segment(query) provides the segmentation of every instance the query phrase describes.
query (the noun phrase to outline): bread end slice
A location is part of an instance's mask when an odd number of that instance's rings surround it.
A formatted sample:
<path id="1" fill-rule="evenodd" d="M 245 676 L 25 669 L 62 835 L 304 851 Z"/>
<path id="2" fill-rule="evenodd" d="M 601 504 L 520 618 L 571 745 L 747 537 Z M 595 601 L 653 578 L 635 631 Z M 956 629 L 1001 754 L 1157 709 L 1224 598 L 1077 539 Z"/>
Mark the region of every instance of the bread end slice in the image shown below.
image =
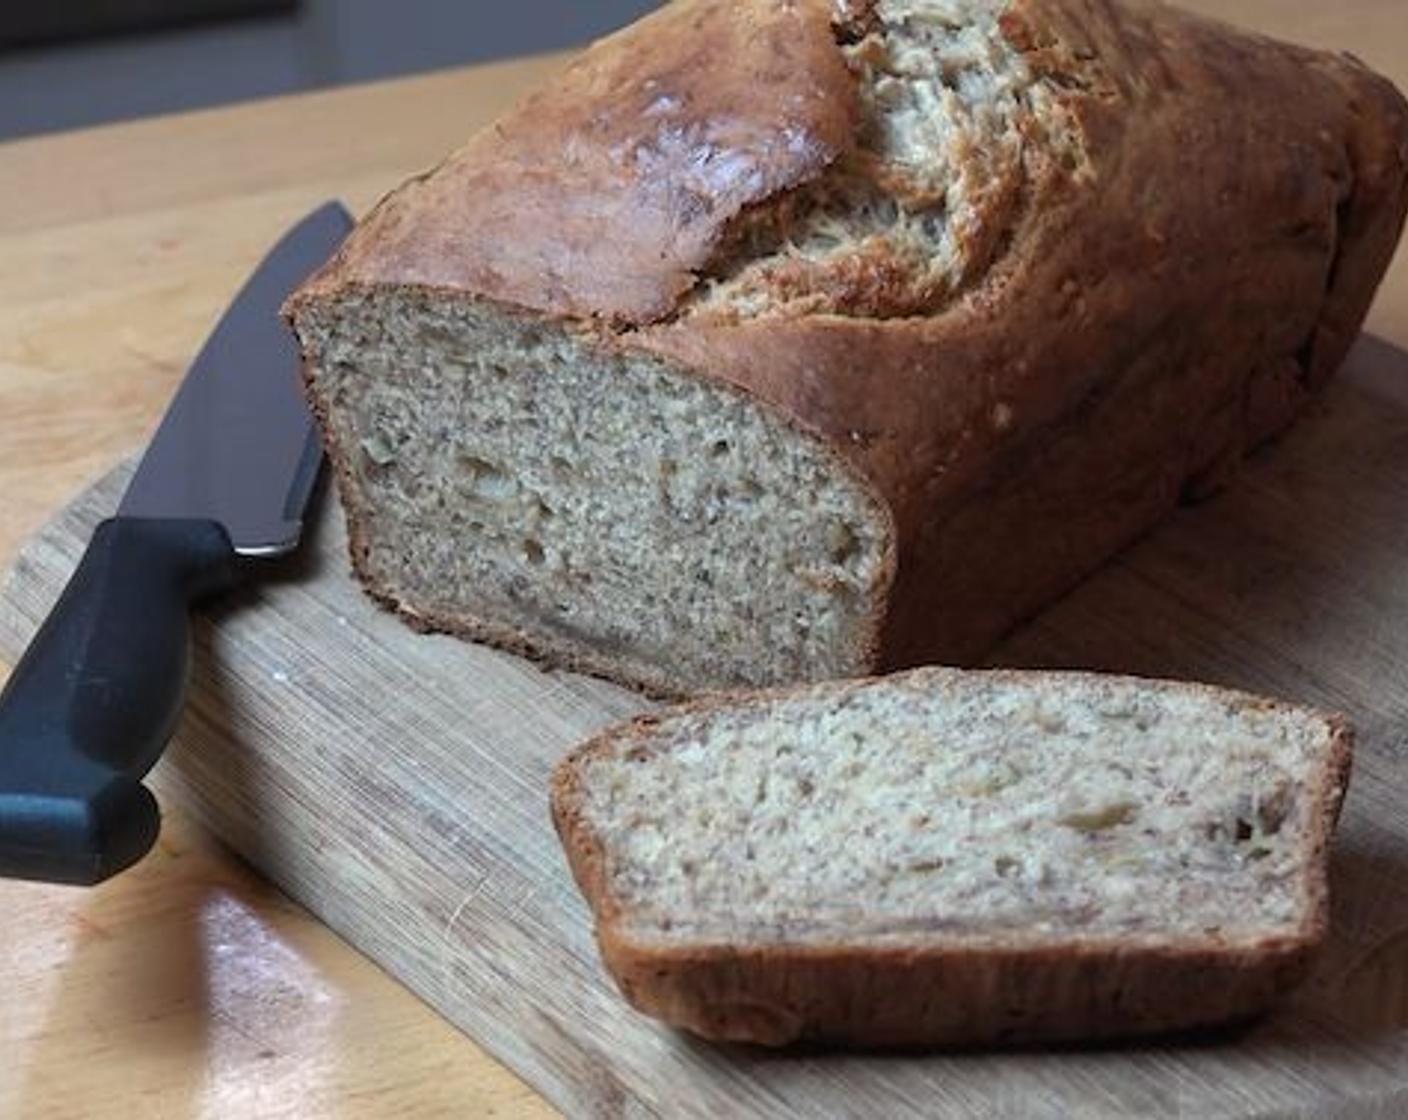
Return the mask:
<path id="1" fill-rule="evenodd" d="M 602 959 L 627 999 L 640 1010 L 707 1038 L 777 1046 L 800 1042 L 857 1047 L 964 1046 L 1095 1039 L 1185 1030 L 1260 1016 L 1305 978 L 1328 925 L 1327 850 L 1349 776 L 1353 734 L 1343 718 L 1210 687 L 1094 675 L 924 669 L 892 677 L 790 689 L 691 705 L 615 727 L 573 752 L 554 773 L 551 810 L 575 877 L 594 913 Z"/>

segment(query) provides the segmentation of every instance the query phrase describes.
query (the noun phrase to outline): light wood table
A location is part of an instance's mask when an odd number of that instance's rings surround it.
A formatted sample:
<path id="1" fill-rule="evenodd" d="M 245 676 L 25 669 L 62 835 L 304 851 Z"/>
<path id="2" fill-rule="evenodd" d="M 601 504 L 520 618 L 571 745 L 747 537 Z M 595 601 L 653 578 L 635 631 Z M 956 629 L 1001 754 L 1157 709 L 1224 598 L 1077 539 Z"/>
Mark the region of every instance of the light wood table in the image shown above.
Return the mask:
<path id="1" fill-rule="evenodd" d="M 433 162 L 485 120 L 562 63 L 550 57 L 0 145 L 0 560 L 5 562 L 52 511 L 143 440 L 171 394 L 192 353 L 255 260 L 291 220 L 326 197 L 339 196 L 359 212 L 402 177 Z M 0 1116 L 61 1117 L 546 1115 L 550 1111 L 533 1092 L 306 914 L 260 881 L 181 815 L 169 811 L 157 851 L 136 869 L 94 891 L 0 882 Z M 1408 4 L 1399 0 L 1196 0 L 1195 7 L 1303 41 L 1352 51 L 1408 88 Z M 1407 327 L 1401 267 L 1375 310 L 1374 327 Z"/>

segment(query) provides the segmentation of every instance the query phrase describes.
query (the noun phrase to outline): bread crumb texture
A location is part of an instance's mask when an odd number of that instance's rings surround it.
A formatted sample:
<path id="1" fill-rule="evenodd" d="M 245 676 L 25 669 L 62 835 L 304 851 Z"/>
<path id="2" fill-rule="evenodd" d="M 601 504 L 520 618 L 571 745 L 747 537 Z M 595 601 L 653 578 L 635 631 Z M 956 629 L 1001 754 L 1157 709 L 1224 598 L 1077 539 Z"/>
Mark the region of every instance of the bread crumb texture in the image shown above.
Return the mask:
<path id="1" fill-rule="evenodd" d="M 474 305 L 428 296 L 410 303 L 395 293 L 354 293 L 305 314 L 301 327 L 323 356 L 317 391 L 334 445 L 352 450 L 343 460 L 343 492 L 366 529 L 359 564 L 374 586 L 427 618 L 501 618 L 529 649 L 568 649 L 645 681 L 683 678 L 716 688 L 847 675 L 867 664 L 875 603 L 888 590 L 885 560 L 890 543 L 889 517 L 827 450 L 729 388 L 679 374 L 649 355 L 604 355 L 580 339 Z"/>
<path id="2" fill-rule="evenodd" d="M 580 757 L 581 820 L 601 844 L 610 897 L 624 933 L 643 942 L 809 944 L 911 942 L 930 934 L 951 942 L 1011 943 L 1117 939 L 1124 945 L 1200 939 L 1228 945 L 1303 935 L 1317 905 L 1311 869 L 1323 855 L 1322 816 L 1333 748 L 1325 717 L 1232 693 L 1085 675 L 964 675 L 924 670 L 844 689 L 833 686 L 715 710 L 667 716 L 657 727 Z"/>
<path id="3" fill-rule="evenodd" d="M 859 93 L 861 120 L 857 143 L 818 179 L 788 195 L 759 204 L 732 223 L 723 250 L 682 314 L 724 321 L 824 313 L 887 319 L 928 314 L 983 277 L 1008 237 L 1033 177 L 1045 166 L 1058 165 L 1074 176 L 1086 167 L 1081 135 L 1062 102 L 1056 75 L 1035 73 L 1001 26 L 1006 5 L 980 0 L 881 0 L 839 5 L 834 29 Z"/>

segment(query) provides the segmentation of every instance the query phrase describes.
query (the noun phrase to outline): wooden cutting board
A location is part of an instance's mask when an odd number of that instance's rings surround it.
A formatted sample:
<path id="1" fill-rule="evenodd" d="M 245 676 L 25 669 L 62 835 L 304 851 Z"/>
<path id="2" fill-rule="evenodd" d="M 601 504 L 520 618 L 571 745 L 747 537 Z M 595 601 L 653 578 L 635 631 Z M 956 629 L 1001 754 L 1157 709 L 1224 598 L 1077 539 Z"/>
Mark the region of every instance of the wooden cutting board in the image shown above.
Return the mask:
<path id="1" fill-rule="evenodd" d="M 1346 710 L 1362 729 L 1356 768 L 1333 865 L 1334 915 L 1332 941 L 1311 984 L 1279 1014 L 1246 1033 L 1196 1041 L 1085 1051 L 916 1056 L 783 1055 L 700 1044 L 635 1015 L 616 995 L 597 963 L 587 912 L 572 886 L 548 819 L 545 789 L 550 766 L 578 739 L 647 705 L 629 692 L 453 640 L 416 635 L 368 603 L 349 578 L 341 516 L 326 495 L 306 549 L 270 581 L 247 589 L 200 624 L 187 720 L 154 778 L 163 799 L 184 805 L 289 892 L 571 1114 L 844 1115 L 1143 1116 L 1408 1115 L 1408 354 L 1367 337 L 1313 416 L 1247 468 L 1231 492 L 1178 516 L 1012 640 L 1002 651 L 1002 663 L 1087 666 L 1210 680 Z M 95 522 L 114 507 L 128 471 L 120 468 L 64 511 L 20 556 L 0 608 L 0 648 L 16 655 L 60 590 Z"/>

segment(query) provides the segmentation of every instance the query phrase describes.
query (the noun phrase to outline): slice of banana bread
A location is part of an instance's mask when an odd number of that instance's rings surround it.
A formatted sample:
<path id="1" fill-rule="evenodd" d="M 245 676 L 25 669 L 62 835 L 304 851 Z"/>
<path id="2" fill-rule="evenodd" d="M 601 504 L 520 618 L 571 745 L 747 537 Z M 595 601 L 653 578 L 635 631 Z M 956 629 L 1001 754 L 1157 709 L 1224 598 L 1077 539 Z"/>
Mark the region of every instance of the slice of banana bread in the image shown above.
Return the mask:
<path id="1" fill-rule="evenodd" d="M 595 914 L 602 957 L 626 996 L 639 1009 L 711 1038 L 782 1044 L 803 1040 L 858 1046 L 902 1046 L 1090 1038 L 1183 1029 L 1261 1014 L 1303 978 L 1327 927 L 1327 849 L 1350 771 L 1351 733 L 1338 717 L 1210 687 L 1095 675 L 925 669 L 886 678 L 806 687 L 686 707 L 612 729 L 566 758 L 555 775 L 551 807 L 573 871 Z"/>

